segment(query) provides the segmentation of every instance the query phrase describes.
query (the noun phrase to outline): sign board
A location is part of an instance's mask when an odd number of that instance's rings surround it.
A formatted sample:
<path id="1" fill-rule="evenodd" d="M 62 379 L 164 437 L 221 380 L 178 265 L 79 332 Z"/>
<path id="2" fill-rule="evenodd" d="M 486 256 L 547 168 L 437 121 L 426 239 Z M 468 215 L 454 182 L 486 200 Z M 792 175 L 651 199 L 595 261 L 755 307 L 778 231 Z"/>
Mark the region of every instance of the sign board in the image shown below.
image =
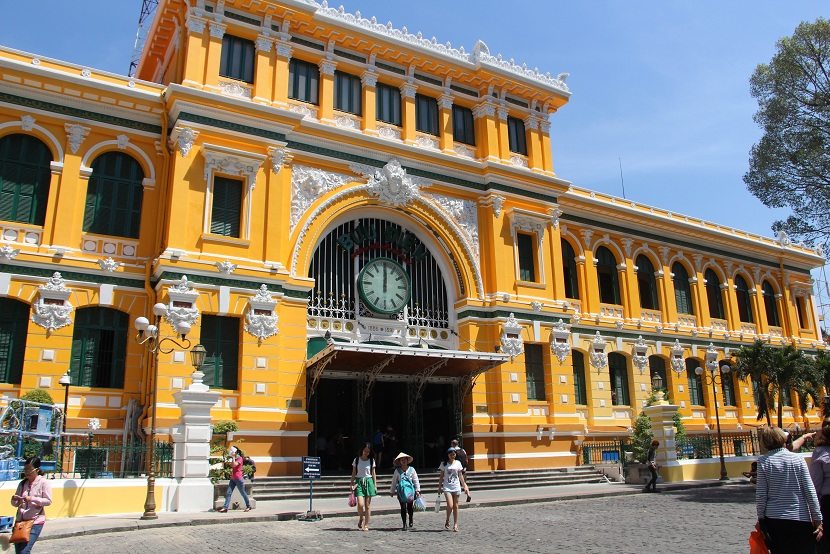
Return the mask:
<path id="1" fill-rule="evenodd" d="M 302 456 L 302 478 L 314 480 L 322 477 L 321 459 L 320 457 Z"/>

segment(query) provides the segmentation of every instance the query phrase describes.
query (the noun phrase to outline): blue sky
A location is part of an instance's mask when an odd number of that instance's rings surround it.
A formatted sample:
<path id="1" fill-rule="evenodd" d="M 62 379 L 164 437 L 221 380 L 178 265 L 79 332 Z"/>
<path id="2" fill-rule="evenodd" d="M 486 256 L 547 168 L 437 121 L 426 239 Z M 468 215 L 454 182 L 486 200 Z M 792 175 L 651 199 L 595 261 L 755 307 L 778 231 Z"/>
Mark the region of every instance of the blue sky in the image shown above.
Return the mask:
<path id="1" fill-rule="evenodd" d="M 619 158 L 622 164 L 627 198 L 770 236 L 770 223 L 787 212 L 768 209 L 747 192 L 741 178 L 746 171 L 749 150 L 761 133 L 751 118 L 757 106 L 749 94 L 748 80 L 756 64 L 770 60 L 777 39 L 792 33 L 798 22 L 830 15 L 827 0 L 777 1 L 770 0 L 634 1 L 472 1 L 420 0 L 416 2 L 370 0 L 350 0 L 345 8 L 386 21 L 470 49 L 477 39 L 484 40 L 492 51 L 553 73 L 570 72 L 568 83 L 573 93 L 570 103 L 552 118 L 553 153 L 557 174 L 581 187 L 621 195 Z M 119 73 L 127 72 L 141 0 L 28 0 L 5 3 L 0 29 L 1 45 Z"/>

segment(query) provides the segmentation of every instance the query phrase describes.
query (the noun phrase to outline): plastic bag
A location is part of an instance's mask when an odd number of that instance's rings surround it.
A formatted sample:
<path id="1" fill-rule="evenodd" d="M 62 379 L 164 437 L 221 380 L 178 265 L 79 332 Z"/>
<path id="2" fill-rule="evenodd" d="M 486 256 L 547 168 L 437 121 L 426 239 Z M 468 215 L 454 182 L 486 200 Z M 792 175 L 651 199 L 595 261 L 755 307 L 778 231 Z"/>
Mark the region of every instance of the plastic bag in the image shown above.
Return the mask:
<path id="1" fill-rule="evenodd" d="M 763 534 L 757 529 L 752 531 L 749 537 L 750 554 L 769 554 L 770 552 L 766 545 Z"/>
<path id="2" fill-rule="evenodd" d="M 350 507 L 354 507 L 358 504 L 357 503 L 356 497 L 354 491 L 352 491 L 349 496 L 348 499 L 348 506 Z"/>
<path id="3" fill-rule="evenodd" d="M 436 498 L 435 504 L 434 506 L 434 510 L 436 513 L 440 513 L 441 509 L 441 494 L 439 493 Z"/>
<path id="4" fill-rule="evenodd" d="M 419 512 L 425 512 L 426 510 L 426 505 L 421 496 L 417 496 L 414 502 L 414 511 Z"/>

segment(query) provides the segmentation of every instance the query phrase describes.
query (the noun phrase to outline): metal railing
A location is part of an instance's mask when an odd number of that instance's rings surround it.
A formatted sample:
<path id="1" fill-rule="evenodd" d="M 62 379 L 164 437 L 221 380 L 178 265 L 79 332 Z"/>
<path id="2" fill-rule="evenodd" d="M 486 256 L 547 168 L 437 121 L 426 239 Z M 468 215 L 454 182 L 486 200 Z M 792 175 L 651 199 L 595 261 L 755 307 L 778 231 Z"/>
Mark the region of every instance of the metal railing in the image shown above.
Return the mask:
<path id="1" fill-rule="evenodd" d="M 584 464 L 589 465 L 616 463 L 627 464 L 632 456 L 626 456 L 626 453 L 633 452 L 633 448 L 628 437 L 620 439 L 614 439 L 602 441 L 590 440 L 583 443 L 582 448 L 582 460 Z"/>
<path id="2" fill-rule="evenodd" d="M 62 478 L 127 478 L 146 477 L 146 455 L 148 445 L 146 441 L 122 441 L 120 436 L 91 435 L 64 435 L 64 441 L 56 455 L 58 462 L 58 472 Z M 154 451 L 154 471 L 157 478 L 172 477 L 173 446 L 170 442 L 156 441 Z"/>

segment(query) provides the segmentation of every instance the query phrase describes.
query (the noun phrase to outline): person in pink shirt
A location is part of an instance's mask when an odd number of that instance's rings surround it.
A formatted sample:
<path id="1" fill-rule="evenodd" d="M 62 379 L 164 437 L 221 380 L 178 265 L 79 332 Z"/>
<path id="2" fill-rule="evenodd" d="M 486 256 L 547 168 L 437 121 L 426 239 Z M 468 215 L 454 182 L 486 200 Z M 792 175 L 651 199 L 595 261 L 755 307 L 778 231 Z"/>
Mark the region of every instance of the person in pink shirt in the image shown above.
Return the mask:
<path id="1" fill-rule="evenodd" d="M 243 471 L 244 458 L 241 451 L 237 447 L 232 446 L 229 451 L 230 456 L 228 463 L 231 467 L 231 476 L 229 481 L 224 506 L 218 512 L 227 512 L 229 508 L 234 488 L 238 488 L 241 495 L 246 505 L 245 512 L 251 511 L 250 501 L 245 490 Z"/>
<path id="2" fill-rule="evenodd" d="M 51 487 L 40 470 L 41 460 L 36 457 L 26 459 L 24 467 L 24 478 L 18 486 L 16 491 L 11 500 L 12 506 L 17 507 L 16 521 L 24 521 L 35 520 L 30 532 L 30 537 L 28 543 L 15 543 L 16 554 L 29 554 L 41 533 L 46 520 L 44 508 L 52 503 Z"/>

